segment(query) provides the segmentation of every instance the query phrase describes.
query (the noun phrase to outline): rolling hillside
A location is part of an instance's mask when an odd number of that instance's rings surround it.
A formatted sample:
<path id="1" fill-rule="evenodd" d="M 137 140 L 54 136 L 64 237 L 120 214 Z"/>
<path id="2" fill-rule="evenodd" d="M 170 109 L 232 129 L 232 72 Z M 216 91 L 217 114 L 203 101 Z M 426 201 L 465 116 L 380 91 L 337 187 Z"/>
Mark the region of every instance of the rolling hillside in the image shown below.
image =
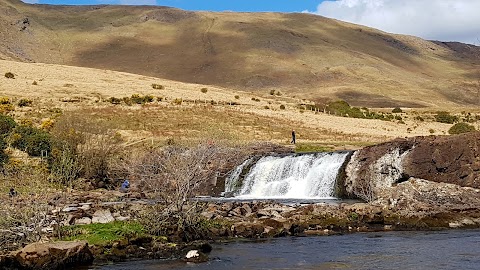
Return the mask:
<path id="1" fill-rule="evenodd" d="M 190 83 L 206 84 L 238 90 L 255 91 L 266 94 L 273 89 L 291 97 L 311 99 L 320 102 L 333 99 L 343 99 L 356 106 L 377 107 L 448 107 L 475 106 L 480 104 L 480 47 L 458 43 L 433 42 L 410 36 L 396 35 L 365 27 L 307 14 L 255 13 L 229 13 L 190 12 L 166 7 L 134 6 L 65 6 L 29 5 L 16 0 L 0 0 L 0 59 L 68 65 L 120 71 Z"/>

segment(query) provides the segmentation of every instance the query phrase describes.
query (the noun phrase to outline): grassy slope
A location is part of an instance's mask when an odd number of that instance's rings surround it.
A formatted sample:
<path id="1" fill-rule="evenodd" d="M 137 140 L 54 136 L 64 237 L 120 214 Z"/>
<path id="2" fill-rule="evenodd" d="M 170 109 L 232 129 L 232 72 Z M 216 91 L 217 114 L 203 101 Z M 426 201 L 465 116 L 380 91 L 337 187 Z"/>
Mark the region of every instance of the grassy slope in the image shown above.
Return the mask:
<path id="1" fill-rule="evenodd" d="M 388 140 L 397 137 L 429 135 L 432 128 L 437 135 L 445 132 L 451 125 L 436 123 L 429 121 L 421 122 L 414 120 L 415 113 L 411 112 L 404 120 L 406 124 L 376 120 L 358 119 L 332 116 L 326 114 L 298 110 L 298 99 L 266 94 L 261 95 L 218 87 L 183 83 L 150 77 L 119 72 L 77 67 L 0 60 L 0 74 L 8 71 L 15 74 L 15 79 L 10 79 L 0 76 L 0 95 L 9 97 L 16 105 L 21 98 L 30 98 L 34 104 L 30 107 L 16 107 L 12 113 L 16 119 L 33 119 L 35 124 L 39 124 L 47 118 L 55 118 L 59 110 L 72 112 L 79 119 L 83 118 L 95 123 L 97 126 L 117 131 L 129 142 L 150 138 L 160 143 L 169 138 L 190 140 L 199 138 L 224 139 L 239 141 L 265 140 L 288 144 L 291 128 L 297 131 L 299 142 L 319 143 L 339 147 L 346 145 L 360 145 Z M 157 102 L 142 106 L 113 105 L 106 101 L 109 97 L 124 98 L 136 93 L 164 98 L 161 102 Z M 165 89 L 153 89 L 151 85 L 155 83 L 163 85 Z M 174 104 L 176 99 L 182 99 L 183 103 L 179 105 Z M 208 88 L 207 93 L 202 93 L 201 88 Z M 280 105 L 285 105 L 285 110 L 280 109 Z M 236 102 L 239 105 L 228 105 Z M 253 102 L 252 98 L 260 100 Z M 31 84 L 36 81 L 36 85 Z"/>
<path id="2" fill-rule="evenodd" d="M 276 89 L 293 96 L 321 101 L 327 99 L 343 98 L 354 105 L 372 107 L 439 107 L 465 105 L 478 105 L 478 79 L 480 52 L 479 47 L 467 47 L 461 44 L 434 43 L 413 37 L 388 34 L 377 30 L 308 14 L 246 13 L 196 13 L 161 7 L 106 6 L 72 7 L 32 5 L 22 4 L 15 0 L 0 0 L 0 28 L 5 39 L 0 42 L 0 58 L 91 67 L 128 72 L 186 82 L 214 85 L 243 90 L 254 90 L 266 93 L 271 89 Z M 23 18 L 28 18 L 28 24 L 23 23 Z"/>

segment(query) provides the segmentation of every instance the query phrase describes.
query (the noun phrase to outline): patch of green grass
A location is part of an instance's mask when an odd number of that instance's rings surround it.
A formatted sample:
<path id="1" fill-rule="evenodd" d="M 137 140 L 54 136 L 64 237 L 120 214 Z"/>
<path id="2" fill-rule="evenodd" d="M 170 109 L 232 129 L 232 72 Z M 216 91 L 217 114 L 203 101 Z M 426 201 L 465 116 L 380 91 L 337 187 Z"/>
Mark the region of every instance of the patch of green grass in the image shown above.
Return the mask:
<path id="1" fill-rule="evenodd" d="M 298 153 L 318 152 L 327 152 L 335 150 L 332 147 L 323 145 L 315 144 L 296 144 L 295 152 Z"/>
<path id="2" fill-rule="evenodd" d="M 92 245 L 105 245 L 123 239 L 129 239 L 145 235 L 145 229 L 140 223 L 134 222 L 112 222 L 114 223 L 100 224 L 78 225 L 62 227 L 61 230 L 62 240 L 70 241 L 77 240 L 85 240 Z"/>

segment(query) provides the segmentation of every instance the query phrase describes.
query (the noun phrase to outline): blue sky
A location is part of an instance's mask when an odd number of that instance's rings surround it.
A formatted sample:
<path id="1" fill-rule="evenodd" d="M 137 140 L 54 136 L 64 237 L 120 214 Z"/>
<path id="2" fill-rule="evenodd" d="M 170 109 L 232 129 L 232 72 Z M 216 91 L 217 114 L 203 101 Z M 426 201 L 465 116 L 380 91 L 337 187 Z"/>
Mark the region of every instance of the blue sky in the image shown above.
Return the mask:
<path id="1" fill-rule="evenodd" d="M 450 41 L 456 41 L 473 44 L 480 46 L 480 18 L 478 14 L 480 9 L 480 0 L 22 0 L 29 3 L 77 5 L 109 4 L 144 5 L 158 5 L 174 7 L 190 10 L 256 12 L 261 11 L 288 12 L 306 12 L 357 24 L 368 26 L 392 33 L 412 35 L 431 40 Z"/>

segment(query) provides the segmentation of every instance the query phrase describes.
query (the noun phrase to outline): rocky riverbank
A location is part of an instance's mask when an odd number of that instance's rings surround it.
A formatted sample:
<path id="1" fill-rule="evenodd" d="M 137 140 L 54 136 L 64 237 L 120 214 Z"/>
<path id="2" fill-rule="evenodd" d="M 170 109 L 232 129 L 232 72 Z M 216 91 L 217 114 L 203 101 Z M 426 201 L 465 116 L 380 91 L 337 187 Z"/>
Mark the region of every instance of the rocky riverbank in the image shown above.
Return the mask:
<path id="1" fill-rule="evenodd" d="M 359 203 L 340 202 L 332 204 L 323 203 L 303 205 L 299 204 L 287 205 L 272 201 L 227 202 L 215 201 L 206 202 L 194 201 L 189 218 L 193 220 L 192 227 L 181 227 L 176 223 L 166 222 L 161 232 L 152 230 L 153 223 L 144 222 L 153 207 L 159 205 L 158 201 L 146 199 L 151 195 L 138 192 L 124 193 L 104 190 L 84 191 L 70 190 L 52 194 L 45 205 L 36 205 L 20 196 L 11 198 L 5 204 L 13 209 L 17 206 L 34 205 L 46 213 L 26 225 L 15 226 L 0 231 L 1 248 L 0 269 L 60 269 L 65 266 L 85 263 L 130 260 L 134 259 L 185 258 L 188 254 L 190 261 L 204 261 L 210 249 L 209 242 L 242 238 L 251 239 L 288 236 L 325 235 L 372 231 L 409 230 L 430 230 L 468 228 L 480 228 L 480 197 L 478 163 L 480 152 L 476 145 L 479 133 L 447 137 L 425 137 L 410 139 L 401 139 L 375 146 L 365 148 L 354 153 L 340 176 L 337 186 L 348 196 L 364 198 L 365 202 Z M 59 240 L 82 240 L 86 241 L 51 243 Z M 452 145 L 463 145 L 460 152 L 453 150 Z M 90 232 L 97 238 L 87 237 Z M 34 238 L 37 243 L 29 245 Z M 32 233 L 36 238 L 29 237 Z"/>
<path id="2" fill-rule="evenodd" d="M 455 228 L 480 228 L 480 190 L 451 184 L 430 182 L 426 180 L 412 178 L 378 194 L 378 199 L 370 203 L 336 204 L 285 205 L 273 202 L 218 202 L 200 203 L 201 215 L 204 220 L 204 227 L 207 233 L 203 235 L 205 241 L 186 243 L 178 242 L 178 235 L 167 235 L 163 237 L 144 235 L 125 238 L 102 245 L 88 245 L 85 241 L 67 244 L 61 242 L 52 246 L 37 244 L 29 245 L 22 250 L 9 253 L 0 259 L 3 269 L 58 269 L 72 263 L 90 263 L 94 258 L 96 262 L 117 261 L 137 259 L 182 258 L 191 250 L 199 250 L 199 255 L 209 251 L 208 241 L 213 241 L 244 238 L 260 238 L 309 235 L 325 235 L 371 231 L 408 230 L 431 230 Z M 58 207 L 52 210 L 51 217 L 63 212 L 63 219 L 60 223 L 64 225 L 73 224 L 120 222 L 135 220 L 148 205 L 147 201 L 137 198 L 121 197 L 122 201 L 111 202 L 99 201 L 83 201 L 87 199 L 92 200 L 95 196 L 87 196 L 82 193 L 72 193 L 72 203 L 63 207 Z M 112 200 L 121 194 L 109 191 L 97 191 L 103 199 L 108 198 Z M 57 239 L 53 230 L 47 234 L 49 242 Z M 66 251 L 69 247 L 76 252 Z M 44 228 L 45 233 L 51 231 Z"/>

